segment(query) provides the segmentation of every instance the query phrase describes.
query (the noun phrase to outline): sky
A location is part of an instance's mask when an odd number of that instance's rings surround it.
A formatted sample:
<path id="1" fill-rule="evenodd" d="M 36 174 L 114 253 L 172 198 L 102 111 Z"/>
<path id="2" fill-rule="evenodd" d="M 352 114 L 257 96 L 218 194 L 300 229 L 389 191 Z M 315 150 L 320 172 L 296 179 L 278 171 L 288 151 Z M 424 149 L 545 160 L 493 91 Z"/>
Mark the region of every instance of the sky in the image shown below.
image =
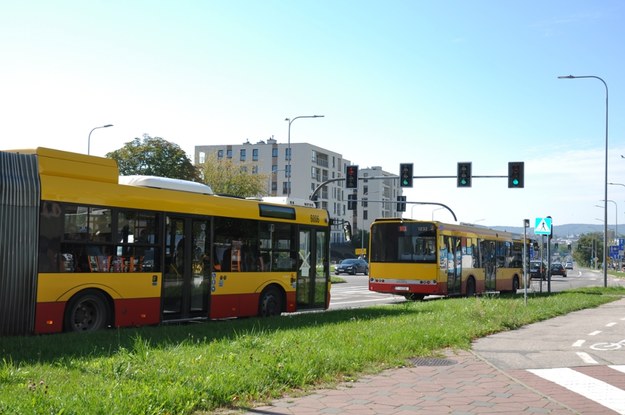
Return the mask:
<path id="1" fill-rule="evenodd" d="M 289 124 L 284 119 L 317 114 L 324 118 L 295 120 L 291 126 L 291 143 L 306 142 L 336 152 L 362 168 L 377 166 L 398 175 L 400 163 L 414 163 L 414 176 L 455 176 L 458 162 L 472 162 L 473 175 L 506 176 L 508 161 L 525 162 L 525 189 L 508 189 L 506 178 L 474 178 L 472 188 L 457 188 L 455 179 L 415 179 L 413 188 L 404 190 L 408 201 L 444 203 L 453 211 L 459 221 L 491 226 L 522 226 L 523 219 L 552 216 L 554 225 L 575 223 L 602 224 L 604 211 L 605 159 L 608 154 L 608 183 L 608 217 L 608 224 L 625 224 L 625 53 L 625 2 L 618 0 L 589 1 L 401 0 L 195 0 L 173 1 L 144 0 L 26 1 L 0 2 L 0 149 L 48 147 L 103 156 L 146 134 L 178 144 L 192 160 L 195 145 L 238 144 L 272 138 L 286 144 Z M 410 205 L 406 217 L 454 222 L 450 212 L 431 205 Z M 601 77 L 608 87 L 608 144 L 606 153 L 606 87 L 598 78 L 557 79 L 568 74 Z M 114 127 L 92 130 L 111 123 Z"/>

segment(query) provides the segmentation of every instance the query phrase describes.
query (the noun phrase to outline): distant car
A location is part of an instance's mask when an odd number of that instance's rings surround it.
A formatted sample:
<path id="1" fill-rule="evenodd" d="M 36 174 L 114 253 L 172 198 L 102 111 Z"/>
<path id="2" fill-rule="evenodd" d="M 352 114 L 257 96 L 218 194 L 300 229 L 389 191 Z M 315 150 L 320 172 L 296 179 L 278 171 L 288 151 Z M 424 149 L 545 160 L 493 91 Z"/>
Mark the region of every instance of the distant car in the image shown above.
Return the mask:
<path id="1" fill-rule="evenodd" d="M 561 263 L 555 263 L 551 264 L 551 275 L 560 275 L 564 277 L 567 277 L 567 273 L 565 268 L 564 267 Z"/>
<path id="2" fill-rule="evenodd" d="M 567 262 L 566 262 L 564 266 L 566 270 L 567 269 L 571 269 L 575 268 L 573 266 L 573 262 L 569 261 Z"/>
<path id="3" fill-rule="evenodd" d="M 545 280 L 546 278 L 546 270 L 547 268 L 545 263 L 539 260 L 531 260 L 530 263 L 529 270 L 529 274 L 531 279 L 540 279 Z"/>
<path id="4" fill-rule="evenodd" d="M 352 275 L 359 273 L 366 275 L 368 275 L 368 263 L 363 259 L 345 259 L 335 267 L 335 272 L 337 276 L 342 273 L 346 273 Z"/>

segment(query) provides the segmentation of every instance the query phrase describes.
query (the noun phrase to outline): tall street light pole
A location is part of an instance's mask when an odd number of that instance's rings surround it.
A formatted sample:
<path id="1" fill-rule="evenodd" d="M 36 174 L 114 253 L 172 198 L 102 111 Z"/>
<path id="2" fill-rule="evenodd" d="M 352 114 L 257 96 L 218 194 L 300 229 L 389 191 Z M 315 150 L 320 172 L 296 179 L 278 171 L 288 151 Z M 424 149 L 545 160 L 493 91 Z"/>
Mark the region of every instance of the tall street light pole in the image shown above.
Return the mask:
<path id="1" fill-rule="evenodd" d="M 287 170 L 287 198 L 291 193 L 291 153 L 291 142 L 290 137 L 291 125 L 296 119 L 303 118 L 321 118 L 325 115 L 306 115 L 304 116 L 297 116 L 293 118 L 285 118 L 285 121 L 288 121 L 288 145 L 287 152 L 288 150 L 287 165 L 288 165 Z"/>
<path id="2" fill-rule="evenodd" d="M 593 78 L 601 81 L 604 85 L 606 94 L 605 103 L 605 166 L 604 189 L 604 212 L 604 230 L 603 253 L 603 257 L 602 259 L 603 265 L 604 287 L 607 287 L 607 268 L 606 264 L 608 243 L 607 242 L 608 237 L 607 233 L 608 223 L 608 210 L 607 206 L 608 194 L 608 87 L 605 81 L 601 78 L 597 76 L 577 76 L 570 75 L 566 76 L 558 76 L 558 79 L 576 79 Z"/>
<path id="3" fill-rule="evenodd" d="M 112 124 L 108 124 L 106 125 L 105 125 L 93 128 L 90 132 L 88 136 L 88 156 L 90 153 L 90 140 L 91 134 L 94 130 L 102 128 L 106 128 L 114 126 Z"/>

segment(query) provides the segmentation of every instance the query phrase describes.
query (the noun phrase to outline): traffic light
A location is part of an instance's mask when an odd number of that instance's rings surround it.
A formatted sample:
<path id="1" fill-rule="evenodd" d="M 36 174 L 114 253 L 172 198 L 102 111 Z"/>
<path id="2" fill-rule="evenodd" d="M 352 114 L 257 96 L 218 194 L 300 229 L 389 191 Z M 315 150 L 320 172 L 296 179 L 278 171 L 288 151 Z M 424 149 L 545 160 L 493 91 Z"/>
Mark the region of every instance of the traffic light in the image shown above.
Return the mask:
<path id="1" fill-rule="evenodd" d="M 524 162 L 508 162 L 508 188 L 524 188 Z"/>
<path id="2" fill-rule="evenodd" d="M 457 187 L 471 187 L 472 171 L 472 162 L 458 162 L 457 169 Z"/>
<path id="3" fill-rule="evenodd" d="M 349 194 L 348 197 L 348 207 L 347 205 L 348 210 L 356 210 L 357 199 L 357 195 L 353 194 Z"/>
<path id="4" fill-rule="evenodd" d="M 413 163 L 400 163 L 400 187 L 413 187 Z"/>
<path id="5" fill-rule="evenodd" d="M 397 196 L 397 211 L 400 212 L 405 212 L 406 210 L 406 203 L 407 197 L 405 196 Z"/>
<path id="6" fill-rule="evenodd" d="M 346 188 L 357 188 L 358 186 L 358 166 L 356 165 L 349 165 L 346 169 Z"/>

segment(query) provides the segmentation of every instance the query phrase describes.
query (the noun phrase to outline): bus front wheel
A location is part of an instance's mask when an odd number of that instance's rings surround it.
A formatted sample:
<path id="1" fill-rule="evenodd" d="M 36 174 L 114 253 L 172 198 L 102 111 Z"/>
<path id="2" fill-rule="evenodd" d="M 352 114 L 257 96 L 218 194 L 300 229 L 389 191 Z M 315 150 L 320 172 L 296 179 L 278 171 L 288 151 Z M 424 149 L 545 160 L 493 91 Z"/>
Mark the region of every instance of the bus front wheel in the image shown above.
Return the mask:
<path id="1" fill-rule="evenodd" d="M 107 327 L 109 323 L 110 313 L 110 309 L 109 304 L 106 298 L 100 291 L 94 290 L 87 290 L 77 294 L 69 301 L 65 316 L 65 330 L 73 332 L 95 331 Z"/>
<path id="2" fill-rule="evenodd" d="M 278 316 L 282 313 L 283 309 L 283 302 L 281 293 L 275 288 L 271 287 L 264 290 L 261 294 L 259 304 L 259 316 L 264 317 Z"/>

